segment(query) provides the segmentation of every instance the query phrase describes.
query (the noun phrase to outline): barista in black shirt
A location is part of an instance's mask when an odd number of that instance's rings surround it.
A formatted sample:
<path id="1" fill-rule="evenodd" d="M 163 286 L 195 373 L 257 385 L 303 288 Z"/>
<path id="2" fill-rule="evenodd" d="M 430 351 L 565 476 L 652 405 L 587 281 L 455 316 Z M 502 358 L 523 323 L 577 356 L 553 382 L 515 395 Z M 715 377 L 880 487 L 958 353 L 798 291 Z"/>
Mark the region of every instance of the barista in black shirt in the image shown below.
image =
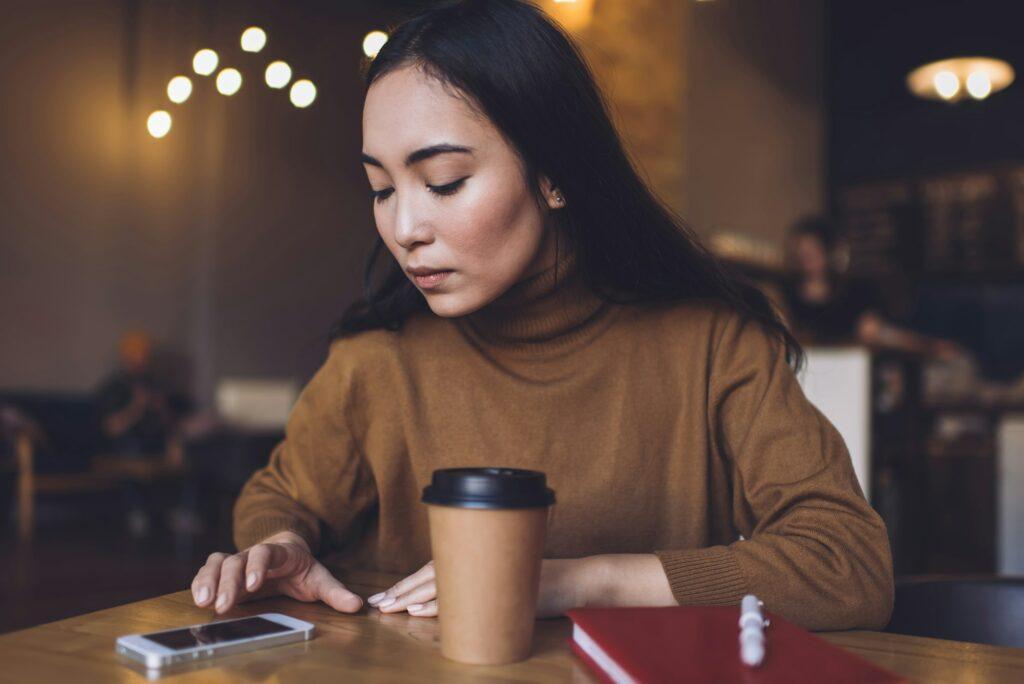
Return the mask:
<path id="1" fill-rule="evenodd" d="M 844 278 L 832 264 L 837 249 L 834 232 L 829 222 L 819 218 L 807 218 L 798 223 L 790 233 L 788 247 L 792 276 L 783 284 L 787 320 L 793 333 L 806 345 L 861 344 L 947 358 L 963 352 L 959 346 L 950 341 L 928 337 L 890 323 L 883 316 L 883 303 L 877 290 L 871 283 Z"/>

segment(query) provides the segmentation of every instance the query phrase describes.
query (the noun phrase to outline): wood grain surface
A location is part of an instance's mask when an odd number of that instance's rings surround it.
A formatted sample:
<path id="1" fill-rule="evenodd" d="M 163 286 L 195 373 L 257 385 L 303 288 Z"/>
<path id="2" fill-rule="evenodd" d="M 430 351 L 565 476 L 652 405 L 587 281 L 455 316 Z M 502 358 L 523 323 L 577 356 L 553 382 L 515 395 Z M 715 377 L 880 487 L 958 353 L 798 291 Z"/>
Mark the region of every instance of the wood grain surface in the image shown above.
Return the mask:
<path id="1" fill-rule="evenodd" d="M 195 606 L 187 590 L 0 635 L 0 682 L 136 682 L 154 678 L 193 682 L 437 682 L 596 682 L 568 648 L 571 625 L 565 618 L 537 621 L 533 656 L 524 662 L 503 666 L 471 666 L 449 661 L 440 656 L 437 619 L 398 614 L 386 615 L 367 607 L 353 615 L 339 614 L 321 603 L 303 603 L 285 598 L 264 599 L 240 605 L 224 617 L 230 618 L 277 611 L 316 623 L 318 634 L 314 640 L 186 664 L 149 676 L 145 668 L 113 652 L 115 639 L 120 635 L 161 630 L 213 620 L 213 612 Z M 867 631 L 817 633 L 821 637 L 890 670 L 920 682 L 1024 683 L 1024 650 Z M 364 598 L 390 586 L 401 577 L 378 573 L 358 572 L 345 575 L 346 584 Z"/>

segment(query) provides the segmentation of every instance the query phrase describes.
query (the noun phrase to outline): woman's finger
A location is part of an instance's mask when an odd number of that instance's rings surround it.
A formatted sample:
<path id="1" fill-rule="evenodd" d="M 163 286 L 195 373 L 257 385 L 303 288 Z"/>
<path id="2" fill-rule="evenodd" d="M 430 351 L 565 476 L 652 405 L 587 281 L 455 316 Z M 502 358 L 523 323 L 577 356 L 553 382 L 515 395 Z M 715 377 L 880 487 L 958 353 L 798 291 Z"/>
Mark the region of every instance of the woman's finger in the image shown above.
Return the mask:
<path id="1" fill-rule="evenodd" d="M 350 591 L 336 578 L 330 572 L 323 564 L 316 563 L 310 571 L 307 580 L 310 589 L 317 598 L 339 612 L 354 613 L 362 607 L 362 598 Z"/>
<path id="2" fill-rule="evenodd" d="M 289 551 L 280 544 L 266 543 L 259 543 L 248 549 L 248 557 L 245 569 L 245 587 L 248 592 L 255 592 L 260 590 L 266 579 L 274 579 L 288 574 L 293 569 L 289 563 Z"/>
<path id="3" fill-rule="evenodd" d="M 199 606 L 205 606 L 214 598 L 219 581 L 221 566 L 228 554 L 220 552 L 210 554 L 206 563 L 197 573 L 192 583 L 191 588 L 195 603 Z"/>
<path id="4" fill-rule="evenodd" d="M 231 608 L 237 601 L 243 590 L 243 574 L 245 567 L 246 552 L 242 552 L 225 558 L 221 566 L 220 578 L 217 590 L 217 598 L 214 606 L 216 614 L 222 614 Z"/>
<path id="5" fill-rule="evenodd" d="M 408 606 L 407 609 L 409 614 L 420 617 L 436 617 L 438 613 L 437 599 L 434 599 L 423 604 L 413 604 Z"/>
<path id="6" fill-rule="evenodd" d="M 403 579 L 387 590 L 369 597 L 367 600 L 371 605 L 381 608 L 388 604 L 397 600 L 397 597 L 406 593 L 412 589 L 434 579 L 435 575 L 433 561 L 431 560 L 414 573 Z"/>
<path id="7" fill-rule="evenodd" d="M 266 575 L 267 570 L 270 565 L 273 552 L 272 545 L 263 543 L 252 546 L 248 551 L 245 569 L 245 587 L 247 591 L 253 592 L 257 591 Z"/>
<path id="8" fill-rule="evenodd" d="M 394 602 L 381 602 L 377 607 L 381 612 L 390 613 L 405 610 L 408 606 L 416 604 L 422 604 L 436 598 L 436 581 L 432 579 L 395 598 Z"/>

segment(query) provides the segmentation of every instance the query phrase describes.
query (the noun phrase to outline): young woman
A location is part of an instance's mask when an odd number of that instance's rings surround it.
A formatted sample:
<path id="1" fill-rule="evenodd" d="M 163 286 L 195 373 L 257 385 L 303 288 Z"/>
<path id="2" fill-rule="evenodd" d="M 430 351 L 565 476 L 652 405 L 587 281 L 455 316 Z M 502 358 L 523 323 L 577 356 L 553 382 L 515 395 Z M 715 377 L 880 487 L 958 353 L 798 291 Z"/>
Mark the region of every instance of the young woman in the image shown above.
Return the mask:
<path id="1" fill-rule="evenodd" d="M 379 238 L 367 266 L 366 295 L 339 321 L 327 360 L 303 392 L 269 464 L 250 478 L 235 506 L 235 554 L 214 553 L 191 585 L 197 603 L 222 613 L 248 597 L 281 594 L 354 613 L 364 602 L 341 583 L 346 568 L 366 567 L 408 575 L 369 604 L 384 612 L 437 615 L 426 512 L 418 497 L 434 469 L 459 466 L 505 466 L 543 470 L 558 499 L 545 550 L 537 615 L 552 616 L 580 605 L 738 604 L 743 594 L 753 591 L 768 607 L 810 628 L 880 628 L 888 622 L 894 594 L 891 560 L 884 524 L 863 497 L 843 441 L 831 424 L 805 399 L 793 373 L 802 353 L 761 292 L 731 277 L 644 185 L 625 153 L 587 66 L 570 40 L 534 6 L 514 0 L 466 0 L 427 11 L 398 27 L 368 69 L 363 121 L 363 154 Z M 385 274 L 373 276 L 383 245 Z"/>

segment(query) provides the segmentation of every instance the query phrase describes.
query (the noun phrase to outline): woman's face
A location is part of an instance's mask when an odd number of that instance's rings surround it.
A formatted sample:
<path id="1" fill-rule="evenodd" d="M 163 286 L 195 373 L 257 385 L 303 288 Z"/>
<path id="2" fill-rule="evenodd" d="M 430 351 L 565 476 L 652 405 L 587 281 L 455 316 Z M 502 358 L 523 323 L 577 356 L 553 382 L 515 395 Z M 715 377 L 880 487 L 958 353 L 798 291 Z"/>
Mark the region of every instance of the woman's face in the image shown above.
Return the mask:
<path id="1" fill-rule="evenodd" d="M 487 119 L 415 67 L 403 67 L 380 78 L 368 90 L 363 109 L 363 163 L 369 179 L 376 227 L 384 243 L 436 314 L 450 318 L 474 312 L 505 292 L 510 286 L 554 263 L 554 229 L 546 229 L 548 208 L 556 208 L 547 179 L 540 182 L 549 206 L 538 206 L 525 177 L 524 167 L 518 154 Z M 451 271 L 432 282 L 417 278 L 407 270 L 417 268 Z"/>

